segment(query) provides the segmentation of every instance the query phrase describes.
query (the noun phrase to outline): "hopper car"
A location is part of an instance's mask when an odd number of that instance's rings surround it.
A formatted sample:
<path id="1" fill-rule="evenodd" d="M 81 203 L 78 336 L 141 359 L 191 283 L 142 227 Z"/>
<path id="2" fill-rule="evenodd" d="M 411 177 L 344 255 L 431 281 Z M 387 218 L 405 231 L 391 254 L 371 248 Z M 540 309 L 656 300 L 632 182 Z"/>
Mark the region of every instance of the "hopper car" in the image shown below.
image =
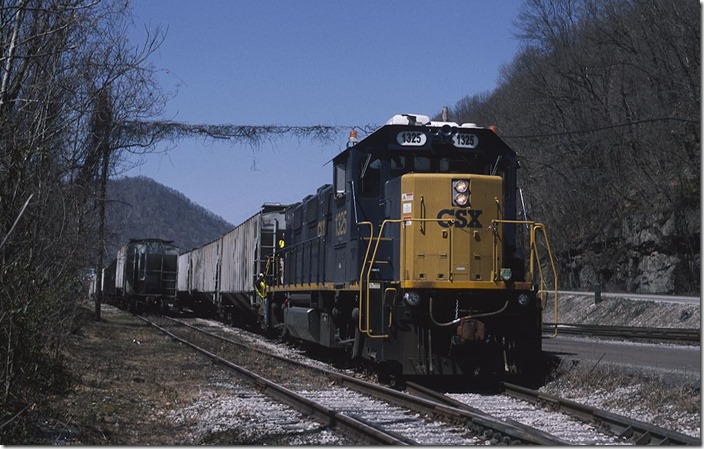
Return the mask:
<path id="1" fill-rule="evenodd" d="M 178 247 L 174 246 L 172 241 L 153 238 L 145 239 L 131 239 L 118 250 L 117 256 L 102 272 L 102 292 L 104 300 L 115 305 L 137 312 L 144 310 L 164 310 L 169 306 L 175 304 L 177 289 L 178 260 L 179 252 Z"/>
<path id="2" fill-rule="evenodd" d="M 263 320 L 264 314 L 262 297 L 257 293 L 255 286 L 259 274 L 274 269 L 266 265 L 273 263 L 275 252 L 275 245 L 283 238 L 285 226 L 285 206 L 278 204 L 265 204 L 260 211 L 233 229 L 216 239 L 192 250 L 181 254 L 178 261 L 178 293 L 179 303 L 201 314 L 217 314 L 226 322 L 244 326 L 256 324 Z"/>

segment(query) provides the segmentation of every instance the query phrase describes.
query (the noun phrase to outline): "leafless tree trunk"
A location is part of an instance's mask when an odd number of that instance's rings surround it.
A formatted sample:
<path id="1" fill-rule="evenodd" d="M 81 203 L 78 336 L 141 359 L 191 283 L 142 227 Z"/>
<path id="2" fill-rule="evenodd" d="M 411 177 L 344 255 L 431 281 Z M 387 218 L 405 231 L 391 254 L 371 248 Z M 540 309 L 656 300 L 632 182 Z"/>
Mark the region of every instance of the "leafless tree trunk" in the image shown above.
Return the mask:
<path id="1" fill-rule="evenodd" d="M 99 206 L 98 227 L 98 243 L 99 251 L 96 275 L 95 318 L 100 321 L 101 315 L 102 289 L 102 278 L 101 274 L 105 264 L 105 244 L 106 194 L 110 165 L 110 141 L 112 126 L 112 103 L 109 87 L 99 91 L 95 96 L 96 101 L 93 119 L 92 132 L 94 142 L 92 146 L 96 149 L 96 153 L 100 155 L 102 160 L 100 174 L 98 202 Z"/>
<path id="2" fill-rule="evenodd" d="M 95 264 L 103 265 L 106 224 L 104 220 L 105 185 L 122 151 L 149 151 L 150 143 L 143 137 L 118 135 L 113 123 L 146 120 L 159 116 L 165 100 L 154 80 L 152 67 L 145 63 L 148 55 L 157 48 L 163 36 L 157 32 L 141 47 L 135 47 L 126 40 L 129 10 L 124 2 L 87 2 L 83 0 L 8 0 L 0 3 L 0 243 L 0 367 L 0 424 L 36 392 L 51 385 L 53 372 L 58 368 L 60 350 L 73 326 L 72 318 L 78 305 L 87 295 L 83 284 Z"/>

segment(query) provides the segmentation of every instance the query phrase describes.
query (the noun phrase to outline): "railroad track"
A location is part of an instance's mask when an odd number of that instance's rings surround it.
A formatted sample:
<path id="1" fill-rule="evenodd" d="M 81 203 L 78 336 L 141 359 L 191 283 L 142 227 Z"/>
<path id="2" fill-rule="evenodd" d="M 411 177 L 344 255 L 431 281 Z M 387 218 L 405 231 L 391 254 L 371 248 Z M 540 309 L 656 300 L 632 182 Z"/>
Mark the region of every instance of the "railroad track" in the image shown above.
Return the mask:
<path id="1" fill-rule="evenodd" d="M 140 316 L 144 321 L 173 338 L 189 346 L 225 366 L 236 371 L 261 391 L 325 425 L 340 430 L 352 441 L 368 444 L 412 444 L 435 445 L 483 444 L 487 442 L 498 444 L 516 444 L 566 445 L 566 442 L 547 433 L 516 422 L 505 421 L 479 411 L 450 406 L 332 371 L 293 360 L 289 357 L 279 356 L 224 337 L 177 320 L 169 319 L 170 326 L 178 326 L 179 331 L 175 332 Z M 278 362 L 286 362 L 289 368 L 274 370 L 270 368 L 281 363 L 271 363 L 272 356 Z M 242 352 L 253 351 L 257 356 L 242 357 Z M 175 333 L 188 333 L 188 339 Z M 223 343 L 230 349 L 223 351 Z M 202 337 L 195 337 L 196 331 Z M 192 332 L 183 332 L 184 328 Z"/>
<path id="2" fill-rule="evenodd" d="M 657 328 L 647 327 L 632 327 L 593 325 L 575 324 L 565 324 L 557 323 L 558 334 L 573 334 L 593 336 L 612 337 L 628 339 L 641 339 L 665 341 L 694 343 L 701 341 L 701 334 L 700 329 Z M 544 332 L 554 332 L 555 327 L 555 323 L 545 323 L 543 328 Z"/>
<path id="3" fill-rule="evenodd" d="M 676 432 L 596 408 L 542 393 L 538 391 L 507 383 L 502 383 L 503 390 L 509 396 L 558 410 L 607 430 L 622 438 L 628 438 L 637 445 L 692 445 L 701 446 L 701 440 L 681 433 Z"/>
<path id="4" fill-rule="evenodd" d="M 606 411 L 574 402 L 501 381 L 500 386 L 503 393 L 509 397 L 571 416 L 602 432 L 607 433 L 622 441 L 629 441 L 636 445 L 686 445 L 701 446 L 701 440 L 696 438 Z M 407 383 L 407 390 L 412 394 L 427 398 L 459 408 L 468 408 L 476 411 L 476 407 L 442 393 L 415 383 Z M 585 439 L 593 437 L 586 435 L 584 431 L 576 431 L 575 435 L 576 441 L 567 441 L 571 444 L 585 444 Z M 609 444 L 609 442 L 586 440 L 586 444 Z M 500 402 L 494 395 L 489 401 Z M 535 415 L 535 411 L 531 411 L 530 415 Z M 562 427 L 568 426 L 563 423 Z"/>
<path id="5" fill-rule="evenodd" d="M 137 317 L 175 340 L 184 344 L 228 368 L 234 370 L 239 375 L 252 384 L 259 390 L 274 399 L 287 405 L 301 413 L 326 426 L 334 427 L 352 438 L 352 440 L 370 444 L 407 444 L 409 443 L 387 432 L 383 432 L 359 420 L 341 414 L 332 409 L 305 397 L 244 367 L 214 353 L 166 329 L 160 325 L 141 316 Z"/>

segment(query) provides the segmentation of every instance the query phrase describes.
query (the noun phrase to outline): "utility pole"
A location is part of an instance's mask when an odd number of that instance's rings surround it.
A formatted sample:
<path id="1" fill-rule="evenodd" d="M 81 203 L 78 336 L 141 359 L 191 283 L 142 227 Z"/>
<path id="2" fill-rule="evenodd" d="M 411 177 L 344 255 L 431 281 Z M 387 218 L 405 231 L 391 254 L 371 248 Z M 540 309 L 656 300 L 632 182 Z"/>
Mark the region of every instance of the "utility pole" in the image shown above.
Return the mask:
<path id="1" fill-rule="evenodd" d="M 105 233 L 105 213 L 107 196 L 106 189 L 109 171 L 110 145 L 110 137 L 112 126 L 112 108 L 109 88 L 105 87 L 97 92 L 94 116 L 93 132 L 95 141 L 97 144 L 97 152 L 101 155 L 102 163 L 100 174 L 99 195 L 99 223 L 98 228 L 99 250 L 98 264 L 96 276 L 95 315 L 95 319 L 99 321 L 101 318 L 101 313 L 102 293 L 103 289 L 102 282 L 102 273 L 105 263 L 106 244 Z"/>

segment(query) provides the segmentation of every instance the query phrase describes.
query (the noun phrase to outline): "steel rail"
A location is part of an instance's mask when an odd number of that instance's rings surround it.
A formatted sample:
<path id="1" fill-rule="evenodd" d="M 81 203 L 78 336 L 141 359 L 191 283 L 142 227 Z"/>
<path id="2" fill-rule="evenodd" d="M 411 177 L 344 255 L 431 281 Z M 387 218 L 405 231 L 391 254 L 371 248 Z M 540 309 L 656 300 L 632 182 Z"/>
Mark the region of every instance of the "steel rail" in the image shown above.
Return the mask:
<path id="1" fill-rule="evenodd" d="M 445 410 L 449 413 L 457 414 L 458 418 L 468 420 L 471 428 L 485 437 L 501 444 L 513 444 L 511 437 L 532 444 L 540 445 L 563 446 L 570 444 L 539 429 L 534 428 L 513 420 L 502 420 L 436 391 L 412 382 L 406 382 L 406 396 L 414 397 L 418 403 L 430 403 L 439 412 Z"/>
<path id="2" fill-rule="evenodd" d="M 701 439 L 692 437 L 678 432 L 658 427 L 654 425 L 565 399 L 560 398 L 513 384 L 502 382 L 501 386 L 505 393 L 515 398 L 535 404 L 545 405 L 579 419 L 596 425 L 611 432 L 616 436 L 630 439 L 637 445 L 684 445 L 701 446 Z"/>
<path id="3" fill-rule="evenodd" d="M 569 444 L 562 440 L 542 431 L 514 421 L 508 422 L 485 413 L 477 409 L 470 409 L 436 401 L 434 398 L 426 398 L 401 392 L 381 385 L 371 383 L 342 374 L 327 371 L 327 375 L 348 388 L 416 411 L 441 418 L 446 421 L 465 425 L 472 431 L 497 444 L 511 444 L 518 442 L 530 444 L 555 446 Z"/>
<path id="4" fill-rule="evenodd" d="M 137 316 L 139 318 L 170 337 L 186 345 L 225 366 L 236 371 L 248 381 L 253 384 L 264 393 L 275 399 L 292 407 L 304 415 L 308 416 L 326 426 L 339 428 L 346 435 L 354 440 L 360 440 L 369 444 L 402 445 L 414 444 L 411 441 L 383 431 L 366 423 L 333 410 L 306 398 L 286 388 L 260 376 L 245 368 L 235 364 L 188 341 L 176 335 L 143 317 Z"/>
<path id="5" fill-rule="evenodd" d="M 688 328 L 668 328 L 614 326 L 579 324 L 559 323 L 556 325 L 553 323 L 545 323 L 543 332 L 552 332 L 556 326 L 560 334 L 569 334 L 616 337 L 631 339 L 647 339 L 668 341 L 697 342 L 701 342 L 701 333 L 700 329 Z"/>
<path id="6" fill-rule="evenodd" d="M 464 425 L 471 431 L 496 444 L 506 444 L 519 442 L 525 444 L 557 446 L 563 446 L 569 444 L 554 436 L 514 421 L 504 421 L 477 409 L 471 409 L 460 403 L 439 402 L 432 398 L 404 393 L 381 385 L 375 384 L 340 373 L 326 369 L 309 365 L 258 349 L 206 331 L 197 327 L 172 318 L 165 317 L 175 322 L 220 340 L 238 345 L 285 362 L 320 372 L 335 382 L 357 392 L 381 399 L 399 406 L 442 419 L 447 422 Z"/>

